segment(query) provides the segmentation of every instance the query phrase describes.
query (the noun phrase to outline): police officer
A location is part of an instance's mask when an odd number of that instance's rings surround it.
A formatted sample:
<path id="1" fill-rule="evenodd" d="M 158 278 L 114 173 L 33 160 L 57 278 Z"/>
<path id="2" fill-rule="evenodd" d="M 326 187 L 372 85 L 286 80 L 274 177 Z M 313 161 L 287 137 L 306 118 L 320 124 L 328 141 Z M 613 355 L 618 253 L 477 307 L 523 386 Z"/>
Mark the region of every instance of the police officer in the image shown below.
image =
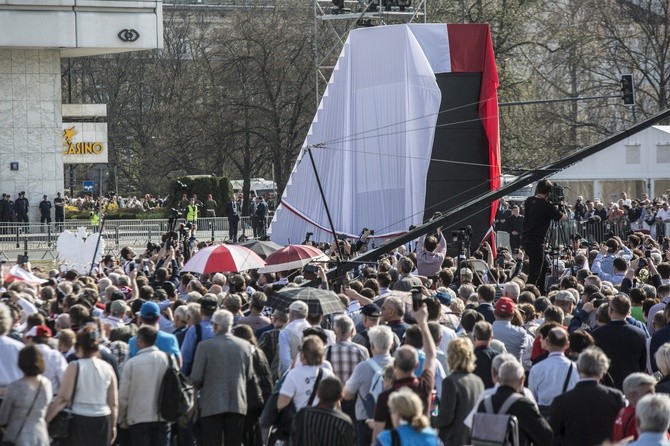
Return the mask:
<path id="1" fill-rule="evenodd" d="M 267 218 L 268 210 L 267 204 L 261 195 L 256 198 L 256 209 L 255 211 L 257 227 L 256 233 L 259 238 L 265 235 L 266 231 Z"/>
<path id="2" fill-rule="evenodd" d="M 22 222 L 27 224 L 29 221 L 28 215 L 29 205 L 29 201 L 25 196 L 25 192 L 21 191 L 17 199 L 14 204 L 14 206 L 16 213 L 17 222 Z"/>
<path id="3" fill-rule="evenodd" d="M 47 195 L 44 195 L 42 200 L 39 205 L 40 215 L 40 223 L 49 225 L 51 222 L 51 210 L 52 204 L 48 199 Z"/>
<path id="4" fill-rule="evenodd" d="M 65 200 L 61 197 L 61 193 L 57 191 L 57 195 L 54 200 L 55 212 L 55 220 L 57 228 L 59 231 L 63 229 L 64 217 L 64 212 Z"/>
<path id="5" fill-rule="evenodd" d="M 97 212 L 93 211 L 91 211 L 89 215 L 90 215 L 90 224 L 93 228 L 93 232 L 98 232 L 99 220 L 99 216 Z"/>

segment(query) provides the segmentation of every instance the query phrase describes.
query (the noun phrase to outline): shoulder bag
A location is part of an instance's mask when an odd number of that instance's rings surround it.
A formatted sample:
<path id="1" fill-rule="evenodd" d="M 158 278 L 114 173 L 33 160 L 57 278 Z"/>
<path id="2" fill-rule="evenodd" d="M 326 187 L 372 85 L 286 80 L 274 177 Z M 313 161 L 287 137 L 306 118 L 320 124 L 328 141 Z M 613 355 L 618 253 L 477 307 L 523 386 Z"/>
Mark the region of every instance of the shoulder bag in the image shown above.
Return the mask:
<path id="1" fill-rule="evenodd" d="M 73 417 L 71 410 L 76 394 L 79 371 L 79 365 L 77 361 L 75 361 L 76 373 L 73 392 L 68 406 L 62 410 L 49 422 L 48 427 L 49 436 L 55 440 L 66 439 L 69 435 L 69 427 Z"/>
<path id="2" fill-rule="evenodd" d="M 15 441 L 3 440 L 0 442 L 0 446 L 14 446 L 16 441 L 19 439 L 26 422 L 30 414 L 31 413 L 42 388 L 42 379 L 41 377 L 34 397 L 27 413 L 15 437 Z"/>

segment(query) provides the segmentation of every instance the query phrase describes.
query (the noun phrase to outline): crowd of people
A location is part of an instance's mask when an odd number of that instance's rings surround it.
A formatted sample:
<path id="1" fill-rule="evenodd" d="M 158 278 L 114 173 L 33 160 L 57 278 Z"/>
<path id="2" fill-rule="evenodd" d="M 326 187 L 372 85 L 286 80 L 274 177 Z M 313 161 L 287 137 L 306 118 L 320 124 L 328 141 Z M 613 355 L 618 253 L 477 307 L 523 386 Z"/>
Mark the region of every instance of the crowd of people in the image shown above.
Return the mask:
<path id="1" fill-rule="evenodd" d="M 520 445 L 595 445 L 630 441 L 635 445 L 668 445 L 670 419 L 670 251 L 643 230 L 607 240 L 596 248 L 574 244 L 571 260 L 563 264 L 558 277 L 534 252 L 551 220 L 567 219 L 567 215 L 546 201 L 549 183 L 541 183 L 526 208 L 517 249 L 498 248 L 499 257 L 485 241 L 468 260 L 447 256 L 447 245 L 440 230 L 417 239 L 415 249 L 394 248 L 374 264 L 362 264 L 344 281 L 330 281 L 323 266 L 273 273 L 246 272 L 195 275 L 181 270 L 184 260 L 171 245 L 152 247 L 140 255 L 125 247 L 119 259 L 107 256 L 90 277 L 56 269 L 45 273 L 44 283 L 5 282 L 0 299 L 0 420 L 5 440 L 18 445 L 302 445 L 465 445 L 491 434 L 491 416 L 516 417 Z M 195 407 L 176 420 L 165 420 L 161 407 L 163 376 L 176 367 L 196 392 Z M 343 310 L 321 314 L 300 299 L 281 309 L 268 305 L 281 289 L 306 285 L 336 292 Z M 55 434 L 63 417 L 67 424 L 66 435 Z M 338 241 L 323 248 L 335 256 Z"/>

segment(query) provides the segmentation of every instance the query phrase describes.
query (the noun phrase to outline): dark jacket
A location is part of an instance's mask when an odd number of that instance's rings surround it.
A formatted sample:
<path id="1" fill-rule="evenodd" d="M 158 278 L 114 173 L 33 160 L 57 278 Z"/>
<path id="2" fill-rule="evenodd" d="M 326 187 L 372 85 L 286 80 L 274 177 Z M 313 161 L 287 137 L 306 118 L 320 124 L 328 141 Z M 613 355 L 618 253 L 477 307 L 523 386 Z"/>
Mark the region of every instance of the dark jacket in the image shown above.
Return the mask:
<path id="1" fill-rule="evenodd" d="M 646 368 L 646 338 L 642 331 L 625 321 L 611 321 L 611 322 L 593 331 L 592 335 L 596 341 L 596 345 L 601 348 L 611 361 L 609 372 L 613 379 L 616 388 L 621 389 L 624 379 L 630 374 L 636 372 L 644 372 Z"/>
<path id="2" fill-rule="evenodd" d="M 658 371 L 658 367 L 655 360 L 655 354 L 661 346 L 667 342 L 670 342 L 670 326 L 666 326 L 653 334 L 650 341 L 650 347 L 649 351 L 652 369 L 654 372 Z"/>
<path id="3" fill-rule="evenodd" d="M 490 303 L 481 303 L 476 309 L 476 311 L 483 315 L 485 320 L 491 324 L 495 321 L 493 305 Z"/>
<path id="4" fill-rule="evenodd" d="M 599 384 L 594 380 L 579 381 L 574 389 L 556 397 L 552 402 L 550 415 L 551 425 L 556 436 L 555 444 L 574 446 L 591 446 L 599 444 L 612 437 L 614 422 L 619 411 L 624 405 L 624 397 L 620 391 Z"/>
<path id="5" fill-rule="evenodd" d="M 439 436 L 445 445 L 460 445 L 469 444 L 471 439 L 471 431 L 463 422 L 474 406 L 479 396 L 484 391 L 484 386 L 480 378 L 473 373 L 455 372 L 446 377 L 443 381 L 438 415 L 434 420 L 433 428 L 439 428 Z"/>
<path id="6" fill-rule="evenodd" d="M 670 394 L 670 375 L 664 377 L 656 384 L 655 389 L 656 393 L 659 393 Z"/>
<path id="7" fill-rule="evenodd" d="M 550 445 L 553 436 L 551 428 L 547 422 L 541 415 L 535 405 L 528 399 L 523 397 L 510 406 L 507 414 L 515 416 L 518 420 L 519 426 L 519 442 L 520 446 L 525 446 L 533 444 L 539 446 Z M 515 390 L 508 386 L 500 386 L 496 392 L 491 398 L 494 411 L 498 411 L 507 399 Z M 485 412 L 485 406 L 483 401 L 478 408 L 478 412 Z"/>
<path id="8" fill-rule="evenodd" d="M 486 389 L 491 388 L 494 386 L 491 373 L 492 359 L 499 354 L 490 347 L 475 347 L 474 351 L 476 359 L 476 363 L 474 373 L 476 375 L 481 379 Z"/>

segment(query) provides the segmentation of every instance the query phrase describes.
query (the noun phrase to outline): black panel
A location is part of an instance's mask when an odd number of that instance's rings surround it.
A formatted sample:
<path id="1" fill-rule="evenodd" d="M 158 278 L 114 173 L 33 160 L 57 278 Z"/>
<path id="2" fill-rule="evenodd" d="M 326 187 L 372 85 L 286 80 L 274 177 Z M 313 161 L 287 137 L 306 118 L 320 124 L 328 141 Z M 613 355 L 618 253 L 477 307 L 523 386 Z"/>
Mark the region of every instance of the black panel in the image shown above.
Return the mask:
<path id="1" fill-rule="evenodd" d="M 488 141 L 478 114 L 478 106 L 482 73 L 444 73 L 436 76 L 442 95 L 440 110 L 436 128 L 431 160 L 426 185 L 426 194 L 424 220 L 429 219 L 435 211 L 445 212 L 490 190 L 490 177 Z M 472 243 L 478 243 L 489 228 L 490 205 L 470 215 L 464 221 L 449 220 L 446 225 L 451 226 L 448 231 L 468 225 L 473 227 Z M 444 160 L 468 163 L 439 162 Z M 449 241 L 450 232 L 444 235 Z"/>

